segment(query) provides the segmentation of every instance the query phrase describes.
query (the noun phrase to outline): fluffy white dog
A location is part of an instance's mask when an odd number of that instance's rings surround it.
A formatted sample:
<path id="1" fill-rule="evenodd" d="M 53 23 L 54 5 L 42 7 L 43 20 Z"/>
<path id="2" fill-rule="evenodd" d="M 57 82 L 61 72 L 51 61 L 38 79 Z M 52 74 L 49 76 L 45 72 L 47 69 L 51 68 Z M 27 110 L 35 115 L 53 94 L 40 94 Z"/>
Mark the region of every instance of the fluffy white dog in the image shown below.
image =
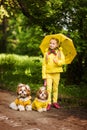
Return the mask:
<path id="1" fill-rule="evenodd" d="M 30 91 L 30 87 L 28 85 L 20 83 L 17 87 L 17 99 L 16 97 L 15 101 L 12 102 L 9 106 L 10 108 L 16 110 L 23 111 L 28 110 L 26 111 L 31 110 L 32 110 L 31 101 Z"/>

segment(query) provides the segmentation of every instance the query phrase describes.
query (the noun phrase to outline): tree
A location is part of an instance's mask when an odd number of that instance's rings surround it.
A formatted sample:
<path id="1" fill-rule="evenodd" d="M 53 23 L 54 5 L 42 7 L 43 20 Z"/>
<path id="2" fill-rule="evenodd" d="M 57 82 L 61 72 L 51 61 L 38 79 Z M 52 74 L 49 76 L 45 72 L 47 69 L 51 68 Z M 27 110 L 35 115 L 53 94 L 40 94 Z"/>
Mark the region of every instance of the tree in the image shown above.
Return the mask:
<path id="1" fill-rule="evenodd" d="M 62 6 L 64 10 L 65 15 L 66 17 L 64 18 L 64 22 L 68 30 L 68 32 L 70 35 L 70 36 L 73 40 L 77 49 L 78 54 L 77 55 L 76 60 L 73 64 L 68 66 L 68 71 L 67 69 L 68 76 L 68 80 L 66 80 L 70 83 L 71 81 L 71 83 L 75 83 L 80 84 L 83 80 L 83 82 L 87 82 L 87 79 L 85 77 L 87 73 L 86 61 L 87 57 L 87 49 L 86 51 L 87 46 L 86 42 L 87 36 L 86 32 L 87 28 L 86 24 L 87 22 L 87 9 L 86 4 L 87 6 L 87 1 L 85 0 L 77 0 L 73 1 L 69 0 L 71 1 L 64 0 L 64 2 Z M 69 78 L 70 77 L 72 78 Z M 70 82 L 69 81 L 70 79 Z"/>
<path id="2" fill-rule="evenodd" d="M 0 0 L 1 2 L 1 3 L 7 11 L 10 17 L 11 17 L 14 12 L 18 12 L 17 13 L 21 11 L 27 18 L 26 20 L 28 25 L 33 26 L 33 25 L 37 25 L 40 26 L 45 34 L 50 34 L 54 33 L 63 32 L 71 38 L 72 38 L 76 47 L 78 54 L 75 61 L 71 64 L 73 65 L 67 66 L 69 67 L 67 71 L 68 75 L 68 79 L 71 75 L 71 81 L 69 82 L 73 83 L 75 81 L 76 83 L 80 83 L 84 78 L 84 74 L 87 75 L 87 73 L 84 71 L 87 70 L 86 65 L 87 52 L 86 50 L 87 46 L 86 42 L 87 36 L 86 32 L 87 28 L 86 24 L 87 22 L 87 9 L 86 4 L 87 6 L 87 0 L 68 0 L 70 1 L 64 0 L 41 0 L 18 0 Z M 76 71 L 76 70 L 80 73 L 74 74 Z M 87 81 L 86 77 L 85 80 L 86 81 Z M 64 31 L 65 30 L 67 31 Z"/>
<path id="3" fill-rule="evenodd" d="M 61 26 L 57 26 L 59 19 L 58 21 L 57 14 L 59 14 L 61 5 L 62 4 L 61 0 L 41 0 L 43 1 L 37 0 L 38 1 L 32 0 L 25 0 L 27 1 L 21 0 L 17 0 L 20 6 L 21 11 L 22 9 L 23 14 L 29 18 L 29 23 L 31 24 L 35 24 L 41 26 L 44 32 L 49 33 L 51 30 L 51 32 L 55 32 L 55 27 L 59 28 L 56 30 L 60 29 Z"/>
<path id="4" fill-rule="evenodd" d="M 1 31 L 0 40 L 0 52 L 4 52 L 5 53 L 6 52 L 7 42 L 8 33 L 7 32 L 8 23 L 8 19 L 10 19 L 14 14 L 15 11 L 17 13 L 16 9 L 17 1 L 16 2 L 12 0 L 0 0 L 0 30 L 1 28 L 0 33 Z"/>

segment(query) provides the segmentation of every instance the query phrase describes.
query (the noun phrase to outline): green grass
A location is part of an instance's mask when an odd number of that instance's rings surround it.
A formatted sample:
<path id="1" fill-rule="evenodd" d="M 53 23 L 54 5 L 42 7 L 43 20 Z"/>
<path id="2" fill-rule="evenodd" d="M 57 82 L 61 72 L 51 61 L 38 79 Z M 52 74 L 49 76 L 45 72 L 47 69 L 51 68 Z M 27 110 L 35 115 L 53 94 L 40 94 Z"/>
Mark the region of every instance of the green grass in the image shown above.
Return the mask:
<path id="1" fill-rule="evenodd" d="M 85 84 L 85 86 L 71 85 L 64 86 L 63 84 L 60 84 L 59 89 L 59 99 L 60 99 L 62 103 L 67 103 L 67 105 L 72 104 L 70 105 L 77 106 L 86 106 L 87 108 L 87 88 Z"/>

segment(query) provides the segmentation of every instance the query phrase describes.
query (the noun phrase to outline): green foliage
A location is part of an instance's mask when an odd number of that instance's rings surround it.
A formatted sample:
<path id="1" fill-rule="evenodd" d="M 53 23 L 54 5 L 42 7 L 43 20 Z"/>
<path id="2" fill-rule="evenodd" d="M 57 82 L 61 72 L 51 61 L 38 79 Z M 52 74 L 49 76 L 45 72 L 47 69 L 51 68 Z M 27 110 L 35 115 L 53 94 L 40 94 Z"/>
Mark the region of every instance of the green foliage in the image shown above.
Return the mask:
<path id="1" fill-rule="evenodd" d="M 7 53 L 12 53 L 26 55 L 32 56 L 36 56 L 40 55 L 41 52 L 40 51 L 39 46 L 41 42 L 43 36 L 43 32 L 41 28 L 39 27 L 41 26 L 34 26 L 30 27 L 29 25 L 25 25 L 29 23 L 26 23 L 27 20 L 26 17 L 21 14 L 18 15 L 17 14 L 13 20 L 9 20 L 8 34 L 9 34 L 8 38 L 6 39 L 8 40 Z M 25 18 L 25 22 L 24 20 Z"/>
<path id="2" fill-rule="evenodd" d="M 2 20 L 5 16 L 8 17 L 9 17 L 7 10 L 1 5 L 0 8 L 0 22 L 1 24 Z"/>
<path id="3" fill-rule="evenodd" d="M 85 99 L 87 98 L 87 91 L 86 86 L 81 87 L 76 85 L 68 85 L 66 86 L 68 87 L 64 86 L 64 84 L 61 84 L 60 87 L 59 92 L 61 97 L 62 95 L 67 98 L 69 97 L 70 98 Z"/>
<path id="4" fill-rule="evenodd" d="M 37 57 L 36 57 L 20 56 L 15 54 L 11 54 L 5 55 L 6 54 L 1 54 L 0 57 L 0 71 L 1 75 L 0 80 L 1 81 L 0 86 L 9 86 L 8 88 L 11 90 L 15 90 L 15 86 L 19 83 L 25 83 L 30 85 L 34 84 L 38 84 L 39 85 L 35 85 L 35 87 L 40 85 L 41 83 L 42 85 L 41 69 L 41 58 Z"/>
<path id="5" fill-rule="evenodd" d="M 87 108 L 87 93 L 86 84 L 84 87 L 84 84 L 80 86 L 76 85 L 69 85 L 65 86 L 62 78 L 59 88 L 59 98 L 64 105 L 66 102 L 66 107 L 68 105 L 68 107 L 71 107 L 69 105 L 76 106 L 86 106 Z"/>
<path id="6" fill-rule="evenodd" d="M 20 54 L 24 54 L 25 55 L 26 54 L 30 56 L 36 56 L 40 55 L 40 51 L 39 46 L 41 42 L 42 36 L 41 37 L 42 33 L 41 35 L 42 31 L 40 28 L 41 27 L 35 27 L 35 26 L 31 28 L 27 28 L 25 31 L 21 31 L 19 35 L 17 36 L 19 40 L 18 46 L 16 48 L 15 53 Z"/>

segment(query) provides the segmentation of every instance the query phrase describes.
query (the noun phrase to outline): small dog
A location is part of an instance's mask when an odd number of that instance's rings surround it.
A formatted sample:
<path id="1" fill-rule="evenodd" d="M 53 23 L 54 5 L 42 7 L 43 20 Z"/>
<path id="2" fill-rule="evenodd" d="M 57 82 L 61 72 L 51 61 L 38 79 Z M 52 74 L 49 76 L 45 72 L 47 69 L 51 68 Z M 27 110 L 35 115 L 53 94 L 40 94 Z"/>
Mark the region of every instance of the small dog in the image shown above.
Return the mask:
<path id="1" fill-rule="evenodd" d="M 20 83 L 17 87 L 17 93 L 18 97 L 15 99 L 16 100 L 12 102 L 9 106 L 10 108 L 16 110 L 23 111 L 28 110 L 26 111 L 31 110 L 32 110 L 31 101 L 30 91 L 30 87 L 27 85 Z"/>
<path id="2" fill-rule="evenodd" d="M 40 112 L 47 111 L 47 109 L 46 109 L 48 104 L 47 101 L 48 97 L 48 93 L 45 87 L 43 85 L 42 88 L 41 86 L 37 92 L 36 97 L 32 103 L 32 109 L 37 111 Z"/>

